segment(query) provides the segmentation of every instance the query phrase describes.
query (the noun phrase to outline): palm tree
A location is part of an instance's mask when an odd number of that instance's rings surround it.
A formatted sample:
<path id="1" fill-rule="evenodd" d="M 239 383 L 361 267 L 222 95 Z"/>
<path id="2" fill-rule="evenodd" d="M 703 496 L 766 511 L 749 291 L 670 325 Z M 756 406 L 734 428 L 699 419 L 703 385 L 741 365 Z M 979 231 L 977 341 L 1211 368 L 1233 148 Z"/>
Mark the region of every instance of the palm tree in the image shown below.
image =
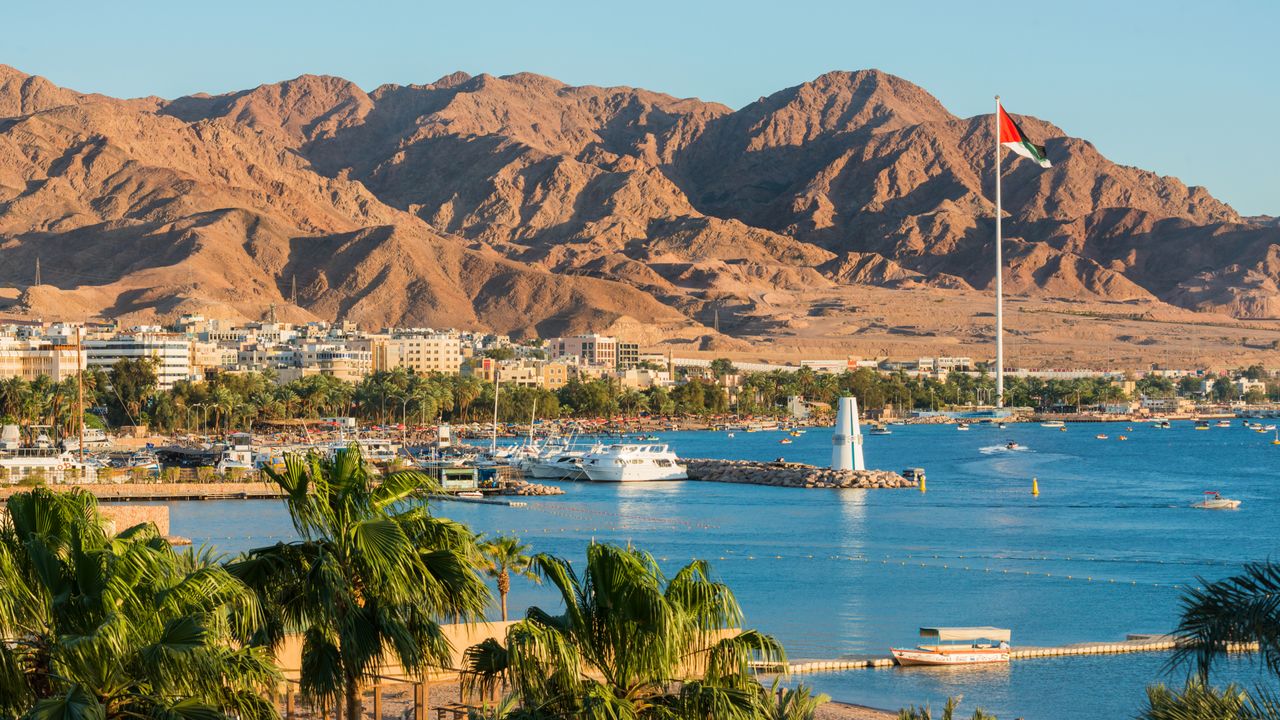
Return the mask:
<path id="1" fill-rule="evenodd" d="M 268 619 L 253 641 L 277 649 L 288 632 L 303 634 L 301 690 L 327 708 L 342 702 L 349 720 L 361 719 L 363 687 L 378 675 L 380 667 L 394 660 L 411 673 L 450 665 L 452 651 L 438 624 L 441 618 L 471 619 L 480 616 L 491 597 L 474 568 L 479 558 L 473 535 L 461 524 L 431 516 L 425 504 L 414 500 L 414 494 L 435 489 L 429 478 L 418 471 L 392 472 L 376 484 L 355 445 L 327 460 L 315 454 L 286 456 L 284 471 L 263 470 L 283 491 L 299 540 L 253 549 L 228 568 L 258 592 Z"/>
<path id="2" fill-rule="evenodd" d="M 542 554 L 533 559 L 540 574 L 557 588 L 566 609 L 562 615 L 552 615 L 536 607 L 528 609 L 526 619 L 508 628 L 505 647 L 494 641 L 470 648 L 465 659 L 468 685 L 485 687 L 504 677 L 514 688 L 526 712 L 543 717 L 570 717 L 587 719 L 682 717 L 753 718 L 763 711 L 763 691 L 748 672 L 749 659 L 785 663 L 783 648 L 768 636 L 740 629 L 741 611 L 730 589 L 710 579 L 705 562 L 692 562 L 667 580 L 649 553 L 602 543 L 589 545 L 584 573 L 580 578 L 565 560 Z"/>
<path id="3" fill-rule="evenodd" d="M 0 524 L 0 707 L 0 716 L 22 716 L 36 720 L 130 720 L 147 717 L 175 720 L 277 720 L 275 706 L 263 698 L 279 683 L 279 675 L 266 650 L 244 646 L 249 627 L 261 617 L 254 594 L 206 553 L 176 553 L 151 524 L 135 526 L 109 539 L 92 496 L 80 490 L 61 492 L 39 489 L 16 494 L 8 500 L 8 520 Z"/>
<path id="4" fill-rule="evenodd" d="M 825 694 L 814 695 L 808 687 L 800 686 L 793 689 L 780 686 L 780 680 L 775 680 L 770 691 L 772 701 L 767 707 L 765 717 L 769 720 L 813 720 L 820 706 L 830 701 L 830 697 Z"/>
<path id="5" fill-rule="evenodd" d="M 540 583 L 540 578 L 532 569 L 533 558 L 527 555 L 530 545 L 522 544 L 517 537 L 500 536 L 480 543 L 479 548 L 483 556 L 482 568 L 489 577 L 496 579 L 502 617 L 503 622 L 508 621 L 507 598 L 512 574 Z"/>
<path id="6" fill-rule="evenodd" d="M 22 410 L 25 404 L 25 399 L 28 393 L 27 383 L 21 378 L 14 376 L 0 381 L 0 417 L 17 421 L 21 419 Z"/>
<path id="7" fill-rule="evenodd" d="M 913 706 L 907 709 L 900 710 L 898 716 L 899 720 L 932 720 L 933 715 L 928 705 L 918 709 Z M 958 699 L 950 696 L 944 706 L 941 720 L 953 720 L 959 703 Z M 971 716 L 971 720 L 996 720 L 995 716 L 988 714 L 978 707 Z"/>

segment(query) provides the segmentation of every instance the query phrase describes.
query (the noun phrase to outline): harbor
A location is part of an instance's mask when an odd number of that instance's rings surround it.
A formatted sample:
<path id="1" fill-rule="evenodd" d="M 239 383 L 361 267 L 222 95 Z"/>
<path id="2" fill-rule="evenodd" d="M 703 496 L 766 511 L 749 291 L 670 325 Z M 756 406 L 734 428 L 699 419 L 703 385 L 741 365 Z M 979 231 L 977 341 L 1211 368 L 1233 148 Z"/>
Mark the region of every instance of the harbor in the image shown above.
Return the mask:
<path id="1" fill-rule="evenodd" d="M 1184 672 L 1166 667 L 1171 655 L 1162 638 L 1176 626 L 1180 596 L 1199 582 L 1229 575 L 1264 548 L 1280 545 L 1280 531 L 1268 520 L 1280 507 L 1270 472 L 1278 456 L 1266 437 L 1238 426 L 1196 432 L 1190 422 L 1174 422 L 1169 430 L 1138 426 L 1125 443 L 1097 441 L 1094 435 L 1127 433 L 1122 423 L 1052 429 L 1032 423 L 975 427 L 965 434 L 947 425 L 894 426 L 892 435 L 864 438 L 867 467 L 927 467 L 928 491 L 822 490 L 717 482 L 601 483 L 539 480 L 564 490 L 564 496 L 510 499 L 528 503 L 523 508 L 464 501 L 437 504 L 435 511 L 488 534 L 517 535 L 539 551 L 572 555 L 589 542 L 632 543 L 648 550 L 665 570 L 701 557 L 736 591 L 751 626 L 773 634 L 787 646 L 792 665 L 837 663 L 797 674 L 798 679 L 841 700 L 888 708 L 927 702 L 939 708 L 948 695 L 963 694 L 1001 716 L 1059 720 L 1130 716 L 1150 682 L 1180 683 Z M 1001 667 L 930 669 L 865 666 L 865 660 L 886 659 L 889 648 L 912 640 L 920 624 L 996 624 L 1014 630 L 1013 662 Z M 274 500 L 170 503 L 173 532 L 232 553 L 293 537 L 293 528 Z M 727 436 L 727 431 L 659 432 L 660 440 L 682 457 L 766 463 L 775 462 L 784 429 Z M 814 466 L 831 464 L 831 433 L 810 429 L 787 447 L 787 460 Z M 1209 487 L 1243 502 L 1237 511 L 1205 511 L 1190 506 Z M 516 582 L 509 602 L 515 607 L 549 602 L 547 588 Z M 1253 682 L 1247 664 L 1232 662 L 1223 679 Z M 1086 711 L 1069 701 L 1083 692 L 1097 699 Z M 1186 459 L 1175 465 L 1160 461 L 1176 451 Z M 1032 494 L 1032 477 L 1038 478 L 1039 496 Z M 1149 635 L 1149 642 L 1124 638 Z"/>

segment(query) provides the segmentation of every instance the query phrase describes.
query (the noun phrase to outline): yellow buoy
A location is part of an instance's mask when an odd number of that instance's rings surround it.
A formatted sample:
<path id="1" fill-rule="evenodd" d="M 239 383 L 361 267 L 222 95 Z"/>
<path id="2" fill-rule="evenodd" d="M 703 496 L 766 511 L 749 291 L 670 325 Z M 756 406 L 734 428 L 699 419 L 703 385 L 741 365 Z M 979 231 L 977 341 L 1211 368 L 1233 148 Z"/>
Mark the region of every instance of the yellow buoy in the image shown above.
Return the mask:
<path id="1" fill-rule="evenodd" d="M 919 483 L 919 489 L 921 493 L 925 493 L 927 491 L 926 486 L 926 479 L 922 476 Z"/>
<path id="2" fill-rule="evenodd" d="M 1032 496 L 1037 496 L 1041 493 L 1038 488 L 1038 483 L 1037 478 L 1033 477 L 1032 492 Z"/>

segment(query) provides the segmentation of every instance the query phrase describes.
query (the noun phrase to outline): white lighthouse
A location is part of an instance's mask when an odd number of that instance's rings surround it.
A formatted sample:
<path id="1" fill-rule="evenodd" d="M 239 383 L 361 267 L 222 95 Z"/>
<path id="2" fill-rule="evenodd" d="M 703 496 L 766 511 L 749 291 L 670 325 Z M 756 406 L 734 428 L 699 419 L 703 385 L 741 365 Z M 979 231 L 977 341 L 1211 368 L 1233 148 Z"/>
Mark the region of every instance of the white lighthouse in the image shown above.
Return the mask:
<path id="1" fill-rule="evenodd" d="M 843 470 L 866 470 L 863 452 L 863 439 L 860 429 L 857 401 L 855 397 L 841 397 L 839 401 L 836 421 L 832 437 L 832 469 Z"/>

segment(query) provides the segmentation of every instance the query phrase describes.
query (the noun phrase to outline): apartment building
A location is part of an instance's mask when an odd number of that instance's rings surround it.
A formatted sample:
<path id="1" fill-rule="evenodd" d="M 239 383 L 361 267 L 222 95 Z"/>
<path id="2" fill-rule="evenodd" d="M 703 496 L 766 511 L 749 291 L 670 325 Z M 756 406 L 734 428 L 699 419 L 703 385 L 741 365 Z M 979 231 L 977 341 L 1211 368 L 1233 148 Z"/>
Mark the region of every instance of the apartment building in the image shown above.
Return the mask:
<path id="1" fill-rule="evenodd" d="M 567 384 L 570 374 L 570 367 L 566 363 L 553 361 L 542 361 L 530 359 L 518 359 L 499 361 L 488 358 L 482 358 L 468 366 L 465 372 L 490 382 L 494 381 L 495 373 L 502 384 L 512 384 L 556 390 Z"/>
<path id="2" fill-rule="evenodd" d="M 617 342 L 617 352 L 616 367 L 620 370 L 628 370 L 637 367 L 640 361 L 639 347 L 638 343 L 624 342 Z"/>
<path id="3" fill-rule="evenodd" d="M 574 358 L 582 365 L 613 368 L 618 366 L 618 342 L 616 338 L 594 334 L 578 335 L 579 336 L 553 338 L 546 343 L 552 360 Z M 638 361 L 638 347 L 634 356 Z"/>
<path id="4" fill-rule="evenodd" d="M 293 366 L 279 369 L 278 381 L 284 383 L 304 376 L 317 374 L 325 375 L 349 382 L 358 382 L 372 372 L 372 357 L 370 352 L 361 348 L 340 343 L 306 343 L 295 350 Z"/>
<path id="5" fill-rule="evenodd" d="M 20 339 L 11 337 L 0 337 L 0 379 L 21 378 L 29 382 L 44 374 L 56 382 L 75 376 L 77 369 L 85 367 L 85 355 L 82 351 L 77 358 L 77 350 L 74 344 L 59 344 L 35 338 Z"/>
<path id="6" fill-rule="evenodd" d="M 372 336 L 353 341 L 352 346 L 361 348 L 371 353 L 373 371 L 389 371 L 401 366 L 420 374 L 432 373 L 459 374 L 463 360 L 463 350 L 461 338 L 455 334 L 436 333 L 432 334 L 396 337 Z"/>

